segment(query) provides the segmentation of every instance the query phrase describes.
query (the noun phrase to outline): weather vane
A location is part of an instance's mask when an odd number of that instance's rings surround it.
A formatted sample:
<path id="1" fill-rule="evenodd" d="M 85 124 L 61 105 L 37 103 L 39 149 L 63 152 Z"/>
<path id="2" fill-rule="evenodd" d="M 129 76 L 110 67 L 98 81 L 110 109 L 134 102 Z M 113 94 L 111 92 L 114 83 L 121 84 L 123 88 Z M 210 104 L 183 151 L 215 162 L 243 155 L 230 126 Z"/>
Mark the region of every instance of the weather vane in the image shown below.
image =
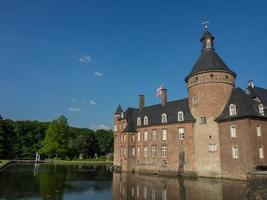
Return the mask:
<path id="1" fill-rule="evenodd" d="M 206 31 L 208 28 L 208 24 L 210 23 L 206 17 L 205 17 L 203 22 L 202 23 L 202 24 L 204 27 Z"/>

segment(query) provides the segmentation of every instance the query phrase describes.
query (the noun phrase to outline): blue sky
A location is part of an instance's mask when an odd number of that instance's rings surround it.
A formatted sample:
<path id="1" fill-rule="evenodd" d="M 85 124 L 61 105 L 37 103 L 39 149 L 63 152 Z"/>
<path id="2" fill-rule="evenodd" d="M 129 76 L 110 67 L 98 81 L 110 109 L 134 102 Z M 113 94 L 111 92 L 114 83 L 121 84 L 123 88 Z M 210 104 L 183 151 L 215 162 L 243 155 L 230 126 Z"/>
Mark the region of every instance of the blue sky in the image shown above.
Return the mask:
<path id="1" fill-rule="evenodd" d="M 112 127 L 114 111 L 119 103 L 125 108 L 138 106 L 138 94 L 145 94 L 147 105 L 159 103 L 159 99 L 155 98 L 155 92 L 161 81 L 168 90 L 169 100 L 187 97 L 184 78 L 190 71 L 200 53 L 201 45 L 199 41 L 203 31 L 201 22 L 206 15 L 210 20 L 209 30 L 215 37 L 215 48 L 218 53 L 231 69 L 237 73 L 237 86 L 245 88 L 249 79 L 253 79 L 256 85 L 266 88 L 267 48 L 267 3 L 263 1 L 213 1 L 197 1 L 182 0 L 178 1 L 114 0 L 87 0 L 35 1 L 8 0 L 0 2 L 0 114 L 4 117 L 18 120 L 33 119 L 44 121 L 49 121 L 63 114 L 69 119 L 70 125 L 80 127 L 99 128 Z"/>

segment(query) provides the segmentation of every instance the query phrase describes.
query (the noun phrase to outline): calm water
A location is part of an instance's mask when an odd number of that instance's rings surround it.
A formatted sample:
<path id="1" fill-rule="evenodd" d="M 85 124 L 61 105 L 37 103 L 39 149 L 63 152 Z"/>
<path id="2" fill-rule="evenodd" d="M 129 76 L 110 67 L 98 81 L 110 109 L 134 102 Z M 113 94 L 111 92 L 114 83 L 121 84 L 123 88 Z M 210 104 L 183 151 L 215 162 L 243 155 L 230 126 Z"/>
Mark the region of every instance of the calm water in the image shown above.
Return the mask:
<path id="1" fill-rule="evenodd" d="M 182 180 L 174 178 L 140 175 L 129 173 L 113 173 L 108 170 L 107 166 L 68 166 L 40 164 L 38 167 L 33 164 L 17 164 L 10 166 L 3 171 L 0 171 L 0 199 L 49 199 L 84 200 L 92 199 L 96 200 L 107 199 L 112 199 L 116 200 L 125 199 L 172 200 L 186 200 L 199 200 L 220 200 L 259 199 L 267 199 L 266 192 L 267 188 L 262 181 L 258 184 L 242 181 L 238 181 L 207 179 L 188 179 Z"/>

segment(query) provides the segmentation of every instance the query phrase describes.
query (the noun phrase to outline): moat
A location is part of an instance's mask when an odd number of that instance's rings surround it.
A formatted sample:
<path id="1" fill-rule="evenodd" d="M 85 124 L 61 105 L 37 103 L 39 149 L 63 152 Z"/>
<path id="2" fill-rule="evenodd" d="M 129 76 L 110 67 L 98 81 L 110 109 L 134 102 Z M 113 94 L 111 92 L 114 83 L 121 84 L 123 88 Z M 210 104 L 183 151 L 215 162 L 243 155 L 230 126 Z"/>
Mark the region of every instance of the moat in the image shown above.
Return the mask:
<path id="1" fill-rule="evenodd" d="M 252 182 L 246 181 L 224 180 L 202 178 L 194 179 L 179 179 L 175 177 L 167 177 L 151 176 L 128 173 L 118 173 L 112 172 L 108 166 L 104 165 L 93 166 L 85 165 L 59 165 L 41 164 L 37 165 L 33 164 L 14 164 L 9 166 L 0 172 L 0 199 L 50 199 L 83 200 L 94 199 L 98 200 L 107 199 L 127 199 L 170 200 L 174 199 L 189 200 L 205 200 L 209 199 L 213 200 L 260 199 L 267 199 L 267 190 L 266 181 Z"/>

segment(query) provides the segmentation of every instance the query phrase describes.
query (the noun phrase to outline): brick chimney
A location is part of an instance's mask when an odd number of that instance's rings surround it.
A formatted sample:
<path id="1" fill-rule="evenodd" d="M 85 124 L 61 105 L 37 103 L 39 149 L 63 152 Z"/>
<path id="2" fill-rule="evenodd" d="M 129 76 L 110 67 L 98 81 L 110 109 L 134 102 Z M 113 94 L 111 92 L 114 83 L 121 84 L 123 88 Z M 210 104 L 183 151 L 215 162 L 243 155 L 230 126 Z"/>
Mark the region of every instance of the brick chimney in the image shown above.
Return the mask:
<path id="1" fill-rule="evenodd" d="M 162 93 L 161 96 L 161 104 L 162 106 L 166 105 L 166 104 L 168 100 L 167 93 L 167 89 L 162 89 L 161 92 Z"/>
<path id="2" fill-rule="evenodd" d="M 145 96 L 143 95 L 139 95 L 139 109 L 143 109 L 145 106 Z"/>

